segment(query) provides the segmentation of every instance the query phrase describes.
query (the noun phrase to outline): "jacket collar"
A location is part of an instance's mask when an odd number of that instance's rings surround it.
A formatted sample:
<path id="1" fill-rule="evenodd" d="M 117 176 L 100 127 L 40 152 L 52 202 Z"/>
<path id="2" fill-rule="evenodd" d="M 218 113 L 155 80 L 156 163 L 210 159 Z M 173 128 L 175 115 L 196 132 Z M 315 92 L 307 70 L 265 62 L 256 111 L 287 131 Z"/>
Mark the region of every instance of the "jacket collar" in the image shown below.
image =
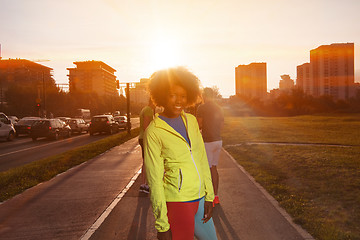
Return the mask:
<path id="1" fill-rule="evenodd" d="M 161 128 L 179 136 L 179 137 L 184 138 L 176 131 L 163 120 L 160 118 L 159 117 L 159 113 L 157 113 L 155 114 L 154 123 L 155 127 L 160 128 Z M 186 131 L 188 132 L 188 122 L 186 114 L 183 110 L 181 113 L 181 116 L 185 124 Z M 184 140 L 186 141 L 185 138 Z"/>

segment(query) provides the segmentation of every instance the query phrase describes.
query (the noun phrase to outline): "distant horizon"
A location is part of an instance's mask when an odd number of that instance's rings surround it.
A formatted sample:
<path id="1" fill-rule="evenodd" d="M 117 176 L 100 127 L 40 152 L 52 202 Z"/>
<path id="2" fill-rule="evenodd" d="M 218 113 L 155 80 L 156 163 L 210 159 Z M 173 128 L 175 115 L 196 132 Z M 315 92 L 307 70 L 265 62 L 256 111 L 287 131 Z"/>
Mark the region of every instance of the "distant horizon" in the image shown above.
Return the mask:
<path id="1" fill-rule="evenodd" d="M 38 64 L 48 67 L 44 62 L 48 62 L 52 60 L 44 59 L 36 59 L 30 60 L 32 59 L 16 58 L 5 58 L 0 56 L 0 60 L 17 59 L 27 60 L 32 61 Z M 354 69 L 354 82 L 356 83 L 360 83 L 360 69 Z M 69 79 L 67 79 L 67 82 L 60 82 L 56 80 L 55 75 L 55 69 L 53 69 L 53 77 L 55 81 L 56 84 L 69 84 Z M 113 67 L 104 61 L 98 60 L 84 60 L 82 61 L 76 61 L 72 62 L 73 66 L 71 67 L 76 67 L 74 63 L 75 62 L 95 61 L 99 61 L 103 62 L 113 68 Z M 234 93 L 229 95 L 223 95 L 221 91 L 220 93 L 223 98 L 228 98 L 235 95 L 235 76 L 234 79 Z M 271 89 L 268 86 L 267 91 L 269 94 L 271 90 L 274 90 L 279 88 L 279 86 Z M 140 78 L 136 81 L 130 81 L 135 83 L 140 81 L 140 79 L 144 78 L 148 78 L 151 76 L 145 76 Z M 260 63 L 261 62 L 251 62 L 251 63 L 245 64 L 240 64 L 236 66 L 236 67 L 240 65 L 248 65 L 252 63 Z M 293 78 L 290 74 L 290 79 L 294 80 L 295 86 L 296 84 L 296 78 Z M 219 86 L 214 85 L 212 86 L 202 86 L 205 87 L 218 87 L 220 90 Z M 67 68 L 72 68 L 68 66 L 65 70 L 68 72 Z M 279 82 L 281 79 L 280 74 L 279 78 Z M 234 68 L 234 75 L 235 73 L 235 66 Z M 121 82 L 120 80 L 120 83 L 127 83 L 125 82 Z M 284 75 L 289 75 L 289 74 L 281 74 Z M 119 80 L 118 77 L 117 75 L 117 80 Z M 35 61 L 38 60 L 40 61 Z M 115 74 L 116 76 L 116 71 Z"/>
<path id="2" fill-rule="evenodd" d="M 43 59 L 51 60 L 40 64 L 52 68 L 55 81 L 59 84 L 68 83 L 67 68 L 74 67 L 73 62 L 92 60 L 102 61 L 117 70 L 115 74 L 120 82 L 137 82 L 142 78 L 147 78 L 155 71 L 165 67 L 181 65 L 186 67 L 198 76 L 204 87 L 217 86 L 224 98 L 235 94 L 235 67 L 254 62 L 267 62 L 267 91 L 278 88 L 281 75 L 287 74 L 296 82 L 296 66 L 310 61 L 310 51 L 322 45 L 352 42 L 355 46 L 355 82 L 360 82 L 360 47 L 360 32 L 354 28 L 360 20 L 360 16 L 357 11 L 360 7 L 360 1 L 352 0 L 335 1 L 331 0 L 304 1 L 300 4 L 295 0 L 277 0 L 273 1 L 259 0 L 255 2 L 227 0 L 221 2 L 200 0 L 194 1 L 188 0 L 133 2 L 108 0 L 78 1 L 65 0 L 57 2 L 42 0 L 33 1 L 20 0 L 3 2 L 0 12 L 0 40 L 2 58 Z"/>

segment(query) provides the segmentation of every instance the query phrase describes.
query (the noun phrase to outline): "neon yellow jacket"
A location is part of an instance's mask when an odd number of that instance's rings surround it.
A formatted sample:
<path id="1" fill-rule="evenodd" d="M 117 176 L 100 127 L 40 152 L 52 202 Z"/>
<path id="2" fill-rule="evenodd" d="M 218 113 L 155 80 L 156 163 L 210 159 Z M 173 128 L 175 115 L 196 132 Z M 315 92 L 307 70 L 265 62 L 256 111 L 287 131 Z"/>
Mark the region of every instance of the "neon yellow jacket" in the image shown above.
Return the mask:
<path id="1" fill-rule="evenodd" d="M 210 172 L 203 140 L 198 125 L 196 118 L 192 115 L 183 112 L 181 115 L 186 127 L 191 145 L 191 147 L 184 138 L 157 115 L 149 125 L 145 132 L 144 139 L 144 159 L 147 179 L 150 187 L 150 199 L 155 219 L 155 227 L 160 233 L 169 230 L 170 226 L 168 222 L 166 202 L 182 202 L 195 200 L 205 196 L 205 201 L 213 201 L 214 195 Z"/>

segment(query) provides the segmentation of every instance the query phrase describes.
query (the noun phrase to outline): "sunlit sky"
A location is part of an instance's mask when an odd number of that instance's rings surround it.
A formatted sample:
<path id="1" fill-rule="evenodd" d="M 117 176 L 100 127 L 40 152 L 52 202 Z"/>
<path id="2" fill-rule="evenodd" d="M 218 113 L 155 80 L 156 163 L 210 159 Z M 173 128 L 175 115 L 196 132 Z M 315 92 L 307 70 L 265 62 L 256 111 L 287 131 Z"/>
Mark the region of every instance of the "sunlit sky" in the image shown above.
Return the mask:
<path id="1" fill-rule="evenodd" d="M 215 1 L 211 0 L 38 0 L 0 0 L 0 45 L 3 59 L 12 58 L 22 58 L 32 60 L 51 60 L 39 63 L 54 69 L 53 74 L 57 83 L 68 83 L 67 68 L 75 67 L 73 61 L 101 60 L 118 71 L 115 74 L 120 82 L 136 82 L 151 75 L 155 70 L 166 67 L 184 65 L 198 76 L 204 87 L 217 86 L 224 98 L 235 94 L 235 67 L 241 64 L 248 64 L 252 62 L 267 62 L 268 91 L 279 86 L 280 75 L 288 74 L 296 81 L 296 66 L 310 61 L 310 50 L 324 44 L 355 42 L 355 65 L 356 79 L 360 73 L 360 65 L 358 61 L 360 38 L 360 0 L 354 0 L 232 0 Z"/>

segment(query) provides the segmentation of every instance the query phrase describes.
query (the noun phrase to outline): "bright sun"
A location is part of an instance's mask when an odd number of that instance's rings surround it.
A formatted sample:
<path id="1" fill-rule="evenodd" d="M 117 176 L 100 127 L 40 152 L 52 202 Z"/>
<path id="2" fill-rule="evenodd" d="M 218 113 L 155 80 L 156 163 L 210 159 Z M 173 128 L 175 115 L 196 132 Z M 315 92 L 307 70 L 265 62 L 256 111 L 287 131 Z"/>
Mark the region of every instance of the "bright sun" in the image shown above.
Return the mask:
<path id="1" fill-rule="evenodd" d="M 170 39 L 164 39 L 164 38 L 153 42 L 152 47 L 152 66 L 157 70 L 180 65 L 180 58 L 181 56 L 179 44 L 174 40 Z"/>

